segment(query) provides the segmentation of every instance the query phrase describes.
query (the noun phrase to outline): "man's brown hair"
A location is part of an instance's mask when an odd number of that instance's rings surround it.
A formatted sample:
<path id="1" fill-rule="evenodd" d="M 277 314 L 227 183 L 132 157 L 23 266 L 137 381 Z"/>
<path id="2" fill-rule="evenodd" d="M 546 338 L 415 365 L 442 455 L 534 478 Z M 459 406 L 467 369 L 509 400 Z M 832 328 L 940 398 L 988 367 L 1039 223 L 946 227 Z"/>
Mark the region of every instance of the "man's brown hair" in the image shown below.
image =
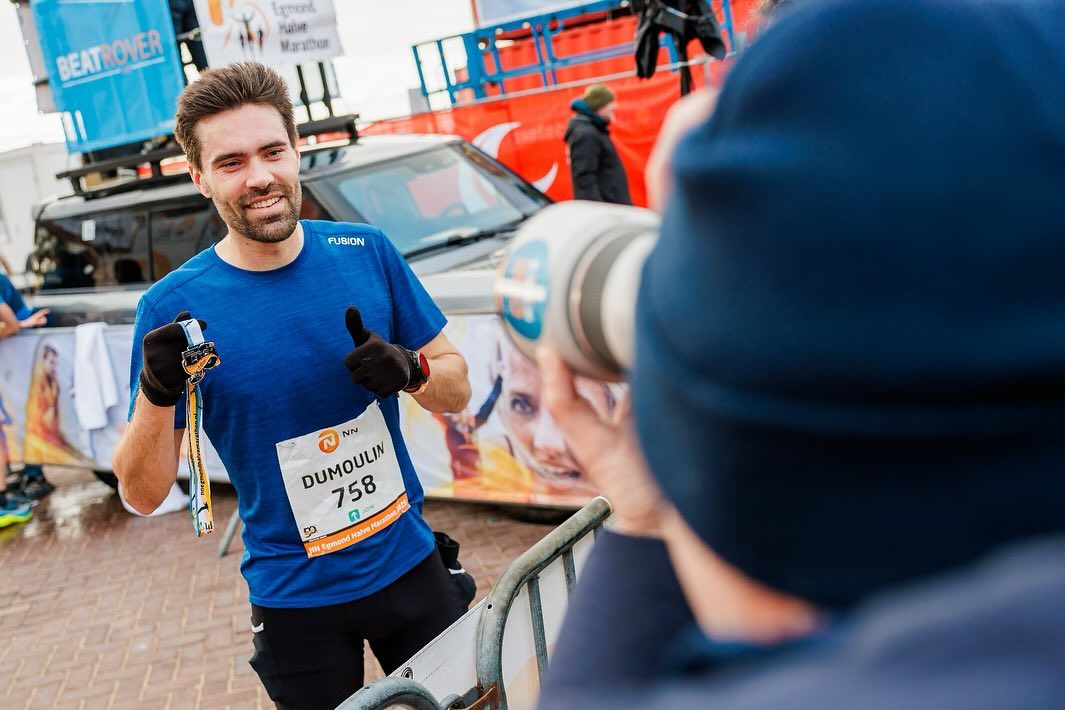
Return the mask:
<path id="1" fill-rule="evenodd" d="M 273 107 L 278 111 L 293 146 L 297 143 L 298 137 L 291 100 L 284 79 L 271 68 L 256 62 L 240 62 L 204 71 L 196 81 L 188 85 L 179 97 L 174 130 L 175 138 L 183 149 L 190 164 L 197 169 L 202 169 L 201 163 L 200 146 L 195 130 L 196 124 L 204 118 L 249 104 L 258 104 Z"/>

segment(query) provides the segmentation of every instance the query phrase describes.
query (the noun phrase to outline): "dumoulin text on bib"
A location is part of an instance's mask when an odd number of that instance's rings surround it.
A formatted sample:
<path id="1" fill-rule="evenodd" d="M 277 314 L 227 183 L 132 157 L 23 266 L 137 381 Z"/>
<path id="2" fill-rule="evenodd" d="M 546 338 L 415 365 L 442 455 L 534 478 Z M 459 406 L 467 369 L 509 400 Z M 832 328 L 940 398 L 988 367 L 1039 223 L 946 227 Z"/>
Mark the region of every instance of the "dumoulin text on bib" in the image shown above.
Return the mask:
<path id="1" fill-rule="evenodd" d="M 316 557 L 345 549 L 383 530 L 399 519 L 410 507 L 391 436 L 376 399 L 356 419 L 275 444 L 288 498 L 308 557 Z"/>

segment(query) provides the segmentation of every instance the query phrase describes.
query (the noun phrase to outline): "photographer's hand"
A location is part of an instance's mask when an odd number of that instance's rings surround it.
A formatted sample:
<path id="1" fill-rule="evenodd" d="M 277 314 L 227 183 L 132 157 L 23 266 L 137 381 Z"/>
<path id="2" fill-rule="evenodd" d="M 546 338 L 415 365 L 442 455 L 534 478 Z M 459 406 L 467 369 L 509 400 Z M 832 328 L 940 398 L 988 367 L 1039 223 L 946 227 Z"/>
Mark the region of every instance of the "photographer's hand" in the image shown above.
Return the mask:
<path id="1" fill-rule="evenodd" d="M 671 167 L 672 157 L 678 143 L 690 132 L 709 118 L 715 106 L 718 94 L 717 90 L 703 89 L 694 92 L 674 103 L 667 112 L 644 171 L 649 208 L 661 214 L 664 209 L 666 198 L 673 186 L 673 177 Z"/>
<path id="2" fill-rule="evenodd" d="M 660 515 L 666 504 L 645 463 L 632 427 L 628 397 L 620 403 L 612 421 L 603 420 L 587 401 L 576 392 L 572 372 L 555 351 L 542 347 L 537 354 L 543 385 L 543 402 L 558 425 L 582 469 L 610 501 L 613 512 L 616 533 L 656 538 L 660 533 Z"/>

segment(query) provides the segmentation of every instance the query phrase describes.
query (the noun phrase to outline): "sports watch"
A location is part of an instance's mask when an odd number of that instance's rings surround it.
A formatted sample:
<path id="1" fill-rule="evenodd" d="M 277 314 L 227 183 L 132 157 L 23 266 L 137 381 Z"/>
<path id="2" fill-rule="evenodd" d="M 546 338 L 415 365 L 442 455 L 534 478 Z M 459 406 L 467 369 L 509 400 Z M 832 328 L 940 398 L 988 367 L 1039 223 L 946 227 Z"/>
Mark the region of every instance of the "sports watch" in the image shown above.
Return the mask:
<path id="1" fill-rule="evenodd" d="M 429 384 L 430 378 L 430 369 L 427 358 L 419 352 L 407 350 L 408 354 L 411 359 L 410 371 L 411 371 L 410 379 L 407 386 L 403 390 L 410 394 L 415 395 L 420 394 L 425 391 Z"/>

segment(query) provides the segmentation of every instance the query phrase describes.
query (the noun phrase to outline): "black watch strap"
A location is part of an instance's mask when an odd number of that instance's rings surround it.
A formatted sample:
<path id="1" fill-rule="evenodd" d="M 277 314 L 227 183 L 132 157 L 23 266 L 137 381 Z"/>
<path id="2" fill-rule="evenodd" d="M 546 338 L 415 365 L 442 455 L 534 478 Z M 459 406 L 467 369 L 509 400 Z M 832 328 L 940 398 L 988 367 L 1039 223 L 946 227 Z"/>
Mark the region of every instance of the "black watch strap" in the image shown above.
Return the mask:
<path id="1" fill-rule="evenodd" d="M 429 378 L 428 365 L 424 357 L 417 351 L 408 350 L 407 352 L 410 358 L 410 378 L 404 390 L 414 390 L 421 387 Z"/>

